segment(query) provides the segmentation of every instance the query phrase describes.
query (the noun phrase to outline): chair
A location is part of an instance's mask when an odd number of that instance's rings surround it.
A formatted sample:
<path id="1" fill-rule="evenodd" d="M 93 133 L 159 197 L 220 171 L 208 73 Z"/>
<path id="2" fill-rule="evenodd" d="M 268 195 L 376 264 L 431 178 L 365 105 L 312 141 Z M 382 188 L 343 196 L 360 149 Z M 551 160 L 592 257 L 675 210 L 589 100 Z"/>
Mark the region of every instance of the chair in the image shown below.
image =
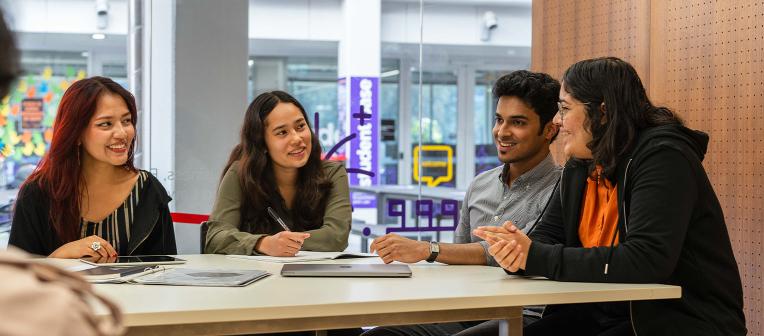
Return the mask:
<path id="1" fill-rule="evenodd" d="M 200 250 L 203 255 L 205 252 L 206 240 L 206 236 L 209 228 L 208 221 L 205 221 L 201 223 L 200 232 Z"/>
<path id="2" fill-rule="evenodd" d="M 209 220 L 209 215 L 205 214 L 198 214 L 186 213 L 172 212 L 171 216 L 174 223 L 197 224 L 201 224 L 200 231 L 200 248 L 201 253 L 204 253 L 205 244 L 208 227 L 207 221 Z"/>

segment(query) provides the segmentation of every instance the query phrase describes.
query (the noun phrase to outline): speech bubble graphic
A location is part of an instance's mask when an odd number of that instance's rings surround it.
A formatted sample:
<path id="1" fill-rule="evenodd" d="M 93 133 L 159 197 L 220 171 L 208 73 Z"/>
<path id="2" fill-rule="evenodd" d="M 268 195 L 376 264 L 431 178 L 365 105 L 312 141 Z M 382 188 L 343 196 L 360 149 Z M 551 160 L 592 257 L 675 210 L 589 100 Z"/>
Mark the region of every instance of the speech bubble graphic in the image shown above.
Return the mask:
<path id="1" fill-rule="evenodd" d="M 413 179 L 418 182 L 426 183 L 428 187 L 435 187 L 443 183 L 453 181 L 453 147 L 446 145 L 423 145 L 414 147 L 413 156 Z M 420 167 L 419 156 L 426 157 L 426 153 L 445 153 L 445 161 L 441 160 L 422 160 Z M 446 174 L 422 174 L 420 179 L 420 169 L 424 172 L 424 168 L 431 168 L 427 170 L 443 171 Z"/>

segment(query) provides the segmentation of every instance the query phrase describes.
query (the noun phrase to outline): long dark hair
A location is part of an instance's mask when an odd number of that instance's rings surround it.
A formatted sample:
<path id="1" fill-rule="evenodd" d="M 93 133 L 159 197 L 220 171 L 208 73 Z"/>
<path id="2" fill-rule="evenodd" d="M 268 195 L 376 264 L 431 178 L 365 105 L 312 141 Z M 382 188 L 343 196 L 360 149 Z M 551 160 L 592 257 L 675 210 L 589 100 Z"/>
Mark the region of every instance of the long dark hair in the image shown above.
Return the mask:
<path id="1" fill-rule="evenodd" d="M 132 125 L 137 124 L 137 112 L 134 96 L 120 85 L 109 78 L 101 77 L 92 77 L 74 82 L 65 92 L 59 104 L 53 127 L 53 134 L 49 149 L 25 183 L 36 183 L 44 193 L 50 197 L 50 217 L 55 231 L 63 243 L 70 242 L 79 239 L 80 203 L 84 188 L 82 184 L 80 158 L 81 147 L 78 143 L 96 111 L 99 98 L 106 94 L 114 94 L 120 96 L 125 102 L 129 111 Z M 128 154 L 128 158 L 123 167 L 131 171 L 136 171 L 133 162 L 136 138 L 134 136 Z"/>
<path id="2" fill-rule="evenodd" d="M 321 159 L 321 146 L 309 123 L 309 119 L 303 107 L 294 97 L 283 91 L 273 91 L 259 94 L 251 103 L 246 112 L 240 135 L 240 143 L 233 148 L 220 180 L 234 163 L 238 164 L 239 180 L 242 191 L 242 201 L 240 205 L 241 222 L 240 227 L 244 232 L 273 234 L 280 231 L 278 224 L 273 222 L 266 214 L 266 209 L 269 205 L 281 214 L 288 211 L 275 183 L 272 160 L 266 152 L 265 133 L 265 119 L 279 103 L 291 103 L 300 110 L 311 132 L 311 150 L 307 163 L 298 170 L 297 190 L 292 208 L 300 210 L 292 212 L 294 226 L 292 231 L 305 231 L 319 228 L 322 224 L 327 200 L 332 184 L 324 175 Z M 251 226 L 245 227 L 246 222 Z"/>
<path id="3" fill-rule="evenodd" d="M 593 164 L 603 166 L 602 174 L 611 181 L 615 180 L 616 167 L 620 159 L 632 150 L 641 131 L 647 128 L 660 125 L 684 123 L 670 109 L 653 105 L 647 96 L 646 91 L 635 69 L 628 63 L 616 57 L 602 57 L 577 62 L 567 69 L 562 78 L 564 90 L 578 100 L 586 104 L 586 121 L 584 126 L 590 130 L 593 139 L 587 145 L 593 155 Z M 604 114 L 600 109 L 604 102 Z"/>

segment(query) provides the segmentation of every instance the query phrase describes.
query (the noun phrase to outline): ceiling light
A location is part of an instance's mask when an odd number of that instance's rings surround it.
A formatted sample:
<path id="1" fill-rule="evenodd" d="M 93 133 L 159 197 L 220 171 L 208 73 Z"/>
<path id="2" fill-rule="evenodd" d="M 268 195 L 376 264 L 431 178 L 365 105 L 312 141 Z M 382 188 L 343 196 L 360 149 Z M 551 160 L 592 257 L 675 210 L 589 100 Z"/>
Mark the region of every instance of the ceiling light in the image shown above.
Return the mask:
<path id="1" fill-rule="evenodd" d="M 380 77 L 383 78 L 390 77 L 394 76 L 399 75 L 400 71 L 396 69 L 394 70 L 388 71 L 381 73 Z"/>
<path id="2" fill-rule="evenodd" d="M 90 37 L 95 40 L 102 40 L 106 38 L 106 35 L 101 33 L 95 33 Z"/>

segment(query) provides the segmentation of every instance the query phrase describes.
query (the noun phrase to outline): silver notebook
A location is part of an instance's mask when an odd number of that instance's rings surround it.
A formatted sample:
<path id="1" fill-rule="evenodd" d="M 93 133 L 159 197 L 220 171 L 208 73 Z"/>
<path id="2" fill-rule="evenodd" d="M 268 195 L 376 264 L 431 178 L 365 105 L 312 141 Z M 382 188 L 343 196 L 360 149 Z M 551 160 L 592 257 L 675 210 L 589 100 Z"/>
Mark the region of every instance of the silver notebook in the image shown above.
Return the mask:
<path id="1" fill-rule="evenodd" d="M 400 264 L 285 264 L 282 268 L 281 275 L 285 277 L 411 277 L 412 273 L 408 265 Z"/>

